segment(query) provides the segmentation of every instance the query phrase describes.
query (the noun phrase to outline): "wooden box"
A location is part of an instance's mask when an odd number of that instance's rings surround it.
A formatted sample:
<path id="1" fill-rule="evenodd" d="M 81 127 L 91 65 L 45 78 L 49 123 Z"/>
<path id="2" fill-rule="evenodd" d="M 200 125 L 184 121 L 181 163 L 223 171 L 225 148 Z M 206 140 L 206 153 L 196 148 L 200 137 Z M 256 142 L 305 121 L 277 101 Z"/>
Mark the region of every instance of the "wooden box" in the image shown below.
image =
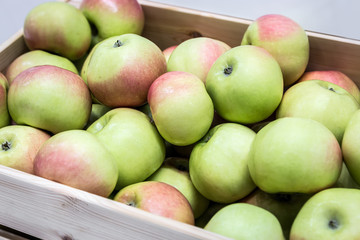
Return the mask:
<path id="1" fill-rule="evenodd" d="M 226 239 L 226 238 L 199 228 L 150 214 L 144 211 L 127 206 L 123 204 L 32 175 L 2 166 L 0 166 L 0 225 L 8 227 L 42 239 L 103 239 L 141 240 L 160 239 L 182 240 L 191 239 Z M 243 35 L 250 21 L 238 18 L 219 15 L 141 0 L 146 19 L 146 24 L 143 35 L 153 41 L 162 49 L 193 37 L 203 36 L 215 38 L 223 41 L 233 47 L 239 45 Z M 360 86 L 360 41 L 348 39 L 311 32 L 307 32 L 310 40 L 310 61 L 307 70 L 339 70 L 346 74 Z M 11 61 L 21 54 L 28 50 L 25 46 L 21 30 L 0 47 L 0 71 L 4 71 Z M 71 0 L 70 3 L 79 6 L 80 0 Z"/>

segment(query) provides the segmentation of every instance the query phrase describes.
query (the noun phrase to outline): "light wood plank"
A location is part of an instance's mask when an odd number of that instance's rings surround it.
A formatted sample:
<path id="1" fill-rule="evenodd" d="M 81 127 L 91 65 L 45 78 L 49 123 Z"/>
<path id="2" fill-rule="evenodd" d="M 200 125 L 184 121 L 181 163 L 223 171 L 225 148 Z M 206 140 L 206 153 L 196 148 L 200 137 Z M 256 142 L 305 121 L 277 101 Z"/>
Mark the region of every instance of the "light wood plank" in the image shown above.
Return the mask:
<path id="1" fill-rule="evenodd" d="M 187 224 L 151 214 L 142 210 L 134 208 L 118 202 L 35 176 L 2 166 L 0 166 L 0 224 L 42 239 L 120 239 L 124 240 L 163 239 L 181 240 L 192 239 L 228 239 L 221 236 Z"/>

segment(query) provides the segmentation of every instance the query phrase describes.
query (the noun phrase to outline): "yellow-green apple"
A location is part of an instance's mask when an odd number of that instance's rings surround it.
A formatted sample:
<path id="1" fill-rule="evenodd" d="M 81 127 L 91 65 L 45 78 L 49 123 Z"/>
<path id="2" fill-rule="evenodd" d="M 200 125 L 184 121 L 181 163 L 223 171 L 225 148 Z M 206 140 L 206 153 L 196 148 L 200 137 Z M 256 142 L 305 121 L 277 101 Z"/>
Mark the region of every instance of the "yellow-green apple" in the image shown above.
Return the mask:
<path id="1" fill-rule="evenodd" d="M 168 60 L 171 54 L 177 46 L 178 45 L 175 45 L 168 47 L 162 51 L 164 55 L 167 62 L 168 62 Z"/>
<path id="2" fill-rule="evenodd" d="M 276 118 L 289 117 L 299 117 L 312 119 L 324 124 L 336 137 L 340 144 L 341 142 L 345 128 L 354 112 L 359 109 L 359 104 L 351 94 L 341 87 L 333 83 L 320 80 L 311 80 L 294 84 L 294 85 L 287 89 L 276 112 Z"/>
<path id="3" fill-rule="evenodd" d="M 150 87 L 147 98 L 150 107 L 154 122 L 159 132 L 164 139 L 170 143 L 176 145 L 183 146 L 192 144 L 199 140 L 206 134 L 210 127 L 213 119 L 214 111 L 213 104 L 205 88 L 204 83 L 195 75 L 187 72 L 173 71 L 162 75 L 155 80 Z"/>
<path id="4" fill-rule="evenodd" d="M 329 188 L 317 193 L 308 200 L 301 209 L 295 219 L 291 228 L 290 237 L 291 240 L 304 239 L 308 240 L 329 239 L 345 240 L 352 239 L 357 239 L 360 235 L 360 229 L 358 224 L 360 220 L 360 205 L 358 204 L 360 200 L 360 189 L 336 188 Z"/>
<path id="5" fill-rule="evenodd" d="M 213 202 L 214 201 L 210 201 L 209 205 L 203 214 L 199 217 L 195 219 L 195 224 L 197 227 L 204 228 L 206 225 L 215 214 L 221 209 L 229 204 Z"/>
<path id="6" fill-rule="evenodd" d="M 129 33 L 140 34 L 141 36 L 144 25 L 145 19 L 143 11 L 141 6 L 137 0 L 83 0 L 80 5 L 80 9 L 91 24 L 93 24 L 95 28 L 94 37 L 100 41 L 110 37 Z"/>
<path id="7" fill-rule="evenodd" d="M 331 187 L 344 188 L 355 188 L 360 189 L 360 186 L 351 175 L 347 167 L 344 161 L 343 164 L 341 172 L 339 177 L 335 184 Z"/>
<path id="8" fill-rule="evenodd" d="M 42 65 L 52 65 L 60 67 L 71 71 L 77 74 L 79 73 L 76 67 L 73 62 L 66 58 L 58 55 L 41 50 L 33 50 L 28 52 L 24 53 L 16 58 L 15 60 L 11 62 L 6 71 L 6 76 L 10 84 L 19 73 L 31 67 Z"/>
<path id="9" fill-rule="evenodd" d="M 345 129 L 344 136 L 341 144 L 344 162 L 345 163 L 350 174 L 357 184 L 360 184 L 360 151 L 359 147 L 360 141 L 360 110 L 357 110 L 350 119 L 350 120 Z"/>
<path id="10" fill-rule="evenodd" d="M 182 71 L 191 73 L 195 75 L 205 82 L 208 72 L 213 64 L 217 58 L 225 52 L 230 49 L 230 46 L 223 42 L 216 39 L 211 38 L 207 37 L 198 37 L 189 39 L 182 42 L 174 49 L 167 62 L 167 71 Z"/>
<path id="11" fill-rule="evenodd" d="M 277 60 L 282 70 L 284 82 L 284 86 L 289 86 L 299 79 L 306 69 L 309 59 L 309 42 L 307 34 L 301 26 L 291 18 L 278 14 L 267 14 L 258 18 L 250 24 L 243 37 L 241 45 L 252 45 L 264 48 Z"/>
<path id="12" fill-rule="evenodd" d="M 19 125 L 11 125 L 0 128 L 0 142 L 1 146 L 0 155 L 0 164 L 9 167 L 28 173 L 33 174 L 33 163 L 35 156 L 42 145 L 46 141 L 50 138 L 49 134 L 43 131 L 29 126 Z"/>
<path id="13" fill-rule="evenodd" d="M 289 237 L 291 226 L 296 216 L 302 207 L 305 203 L 313 194 L 302 194 L 298 193 L 288 194 L 284 193 L 270 194 L 265 192 L 258 188 L 247 196 L 239 201 L 240 202 L 251 204 L 265 209 L 273 214 L 279 221 L 282 227 L 285 238 L 289 240 Z"/>
<path id="14" fill-rule="evenodd" d="M 80 10 L 73 6 L 65 2 L 57 2 L 46 2 L 36 6 L 26 16 L 23 28 L 25 42 L 30 50 L 34 50 L 39 49 L 49 51 L 60 55 L 72 60 L 80 59 L 84 55 L 85 55 L 90 46 L 91 40 L 91 30 L 90 25 L 86 18 Z"/>
<path id="15" fill-rule="evenodd" d="M 135 183 L 123 188 L 115 195 L 114 200 L 128 205 L 154 214 L 189 224 L 194 226 L 194 217 L 191 206 L 188 201 L 185 197 L 179 190 L 172 186 L 168 184 L 163 182 L 153 181 L 142 181 L 144 182 Z"/>
<path id="16" fill-rule="evenodd" d="M 184 158 L 176 157 L 170 157 L 166 158 L 162 166 L 153 174 L 146 181 L 158 181 L 166 183 L 171 185 L 178 189 L 186 198 L 189 202 L 192 208 L 195 218 L 196 218 L 203 214 L 207 208 L 209 204 L 209 200 L 199 193 L 193 184 L 190 178 L 189 171 L 189 163 L 188 159 Z"/>
<path id="17" fill-rule="evenodd" d="M 62 68 L 50 65 L 37 66 L 32 67 L 20 73 L 13 81 L 9 88 L 8 95 L 8 104 L 9 112 L 13 120 L 18 124 L 23 124 L 46 130 L 55 133 L 72 129 L 82 129 L 86 124 L 89 118 L 91 110 L 91 99 L 89 90 L 84 82 L 79 75 Z"/>
<path id="18" fill-rule="evenodd" d="M 114 156 L 118 167 L 119 176 L 116 189 L 120 189 L 126 186 L 134 183 L 143 181 L 156 171 L 161 165 L 165 158 L 165 146 L 164 141 L 161 137 L 156 128 L 151 122 L 149 117 L 145 114 L 137 110 L 130 108 L 115 108 L 106 113 L 87 128 L 87 131 L 95 135 Z"/>
<path id="19" fill-rule="evenodd" d="M 337 180 L 341 172 L 342 162 L 342 155 L 340 146 L 336 138 L 332 132 L 322 124 L 314 120 L 306 118 L 285 117 L 273 121 L 264 126 L 257 134 L 252 144 L 250 156 L 248 163 L 250 174 L 256 185 L 262 190 L 269 193 L 314 193 L 326 188 L 331 187 Z"/>
<path id="20" fill-rule="evenodd" d="M 191 153 L 189 163 L 189 169 L 191 180 L 198 191 L 207 198 L 215 202 L 224 203 L 230 203 L 238 200 L 244 197 L 254 190 L 256 186 L 252 180 L 248 168 L 248 163 L 251 146 L 256 134 L 248 127 L 235 123 L 225 123 L 213 127 L 195 146 Z"/>
<path id="21" fill-rule="evenodd" d="M 355 82 L 342 72 L 333 70 L 326 70 L 322 71 L 309 71 L 304 73 L 298 81 L 299 82 L 301 82 L 311 80 L 321 80 L 331 82 L 338 85 L 346 90 L 359 102 L 360 102 L 360 92 L 358 87 Z"/>
<path id="22" fill-rule="evenodd" d="M 281 226 L 277 218 L 270 212 L 262 208 L 246 203 L 232 203 L 219 210 L 210 220 L 204 228 L 206 230 L 217 233 L 235 240 L 250 239 L 258 240 L 262 239 L 273 240 L 283 240 L 284 238 Z"/>
<path id="23" fill-rule="evenodd" d="M 94 51 L 89 55 L 90 57 L 86 67 L 85 78 L 92 93 L 97 100 L 103 104 L 110 107 L 135 107 L 140 106 L 146 103 L 146 99 L 149 88 L 153 81 L 162 74 L 166 72 L 166 62 L 165 57 L 159 47 L 154 43 L 144 37 L 134 34 L 125 34 L 108 38 L 97 44 Z"/>
<path id="24" fill-rule="evenodd" d="M 239 46 L 233 48 L 222 55 L 215 61 L 208 74 L 206 81 L 206 88 L 214 104 L 216 112 L 227 121 L 249 124 L 261 121 L 269 117 L 277 108 L 281 100 L 283 93 L 283 79 L 280 67 L 276 60 L 264 49 L 256 46 Z"/>
<path id="25" fill-rule="evenodd" d="M 87 128 L 94 122 L 106 113 L 112 109 L 112 108 L 106 106 L 102 104 L 96 103 L 92 103 L 91 111 L 90 116 L 85 127 L 83 128 Z"/>
<path id="26" fill-rule="evenodd" d="M 9 86 L 8 81 L 5 75 L 0 72 L 0 128 L 6 126 L 10 124 L 10 115 L 8 109 L 8 88 Z"/>
<path id="27" fill-rule="evenodd" d="M 34 174 L 41 177 L 54 181 L 101 196 L 108 197 L 114 189 L 117 181 L 118 172 L 114 157 L 94 135 L 84 130 L 68 130 L 51 136 L 40 148 L 34 159 Z"/>

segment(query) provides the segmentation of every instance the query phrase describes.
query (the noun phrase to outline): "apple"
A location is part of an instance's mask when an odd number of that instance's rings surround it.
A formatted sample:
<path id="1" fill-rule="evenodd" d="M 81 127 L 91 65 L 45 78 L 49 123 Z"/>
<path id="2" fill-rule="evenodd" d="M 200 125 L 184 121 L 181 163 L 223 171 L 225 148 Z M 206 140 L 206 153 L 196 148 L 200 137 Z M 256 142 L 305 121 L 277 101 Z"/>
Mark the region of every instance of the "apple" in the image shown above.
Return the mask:
<path id="1" fill-rule="evenodd" d="M 89 23 L 86 18 L 79 9 L 65 2 L 45 2 L 34 7 L 26 16 L 23 28 L 24 41 L 30 50 L 34 50 L 39 49 L 44 50 L 58 54 L 71 60 L 76 60 L 85 55 L 90 46 L 91 40 L 91 29 Z"/>
<path id="2" fill-rule="evenodd" d="M 344 136 L 341 144 L 344 162 L 345 163 L 350 174 L 357 184 L 360 184 L 360 152 L 359 148 L 360 138 L 360 110 L 357 110 L 351 117 L 346 127 L 344 132 Z"/>
<path id="3" fill-rule="evenodd" d="M 272 213 L 279 221 L 282 227 L 285 238 L 289 240 L 289 237 L 291 226 L 296 216 L 302 207 L 305 203 L 313 194 L 304 194 L 294 193 L 290 194 L 282 193 L 270 194 L 265 192 L 258 188 L 247 196 L 239 201 L 239 202 L 251 204 L 262 208 Z"/>
<path id="4" fill-rule="evenodd" d="M 190 178 L 189 171 L 189 163 L 188 159 L 184 158 L 176 157 L 170 157 L 166 158 L 162 166 L 146 180 L 148 181 L 158 181 L 166 183 L 171 185 L 178 189 L 186 198 L 189 202 L 192 208 L 194 215 L 195 219 L 204 213 L 207 208 L 209 204 L 209 200 L 199 193 L 193 184 Z"/>
<path id="5" fill-rule="evenodd" d="M 223 118 L 228 121 L 249 124 L 259 122 L 269 117 L 276 109 L 280 103 L 283 93 L 283 79 L 280 67 L 276 60 L 264 49 L 256 46 L 239 46 L 233 48 L 222 55 L 218 58 L 209 71 L 206 81 L 206 88 L 214 104 L 216 112 Z"/>
<path id="6" fill-rule="evenodd" d="M 266 49 L 278 62 L 282 70 L 284 82 L 284 86 L 289 86 L 298 80 L 304 72 L 307 66 L 309 59 L 309 42 L 307 34 L 301 26 L 291 18 L 278 14 L 267 14 L 258 18 L 249 25 L 243 36 L 241 43 L 241 45 L 249 45 L 258 46 Z"/>
<path id="7" fill-rule="evenodd" d="M 143 182 L 135 183 L 123 188 L 115 195 L 114 200 L 128 205 L 154 214 L 189 224 L 194 226 L 194 217 L 191 206 L 188 201 L 182 193 L 174 187 L 168 184 L 163 182 L 153 181 L 145 181 Z"/>
<path id="8" fill-rule="evenodd" d="M 360 186 L 354 179 L 351 175 L 344 161 L 340 175 L 338 179 L 334 185 L 331 187 L 344 188 L 355 188 L 360 189 Z"/>
<path id="9" fill-rule="evenodd" d="M 90 116 L 85 127 L 83 128 L 87 128 L 94 122 L 106 113 L 111 110 L 111 108 L 101 104 L 96 103 L 92 103 L 91 111 Z"/>
<path id="10" fill-rule="evenodd" d="M 274 215 L 265 209 L 246 203 L 233 203 L 221 208 L 209 221 L 204 228 L 205 230 L 217 233 L 224 236 L 237 240 L 246 239 L 254 239 L 280 240 L 284 238 L 280 223 Z"/>
<path id="11" fill-rule="evenodd" d="M 107 112 L 86 129 L 93 134 L 104 144 L 106 149 L 114 155 L 118 168 L 118 179 L 116 187 L 117 190 L 134 183 L 143 181 L 156 171 L 162 164 L 165 158 L 165 145 L 163 140 L 147 115 L 137 110 L 130 108 L 116 108 Z"/>
<path id="12" fill-rule="evenodd" d="M 341 172 L 341 168 L 343 163 L 340 145 L 332 132 L 322 124 L 314 120 L 306 118 L 285 117 L 273 121 L 264 126 L 257 134 L 253 142 L 248 165 L 251 177 L 257 186 L 262 190 L 268 193 L 307 193 L 311 194 L 332 186 L 337 180 Z"/>
<path id="13" fill-rule="evenodd" d="M 1 146 L 0 157 L 0 164 L 9 167 L 28 173 L 33 174 L 33 163 L 35 156 L 42 145 L 46 141 L 50 138 L 49 134 L 43 131 L 29 126 L 17 125 L 11 125 L 0 128 L 0 142 Z"/>
<path id="14" fill-rule="evenodd" d="M 82 129 L 88 121 L 91 110 L 91 99 L 89 91 L 86 85 L 80 76 L 68 70 L 58 67 L 50 65 L 37 66 L 32 67 L 20 73 L 13 81 L 9 88 L 8 95 L 8 106 L 9 112 L 13 120 L 18 124 L 23 124 L 46 130 L 55 134 L 65 130 L 76 129 Z"/>
<path id="15" fill-rule="evenodd" d="M 79 73 L 75 65 L 68 59 L 64 57 L 54 54 L 41 50 L 34 50 L 22 54 L 15 59 L 15 60 L 11 62 L 6 71 L 6 76 L 10 84 L 19 73 L 29 68 L 34 66 L 45 65 L 52 65 L 60 67 L 71 71 L 77 74 Z"/>
<path id="16" fill-rule="evenodd" d="M 80 9 L 91 24 L 93 24 L 95 28 L 95 37 L 100 41 L 110 37 L 124 34 L 128 33 L 132 33 L 141 35 L 144 25 L 145 19 L 143 11 L 141 6 L 137 0 L 83 0 L 80 5 Z"/>
<path id="17" fill-rule="evenodd" d="M 355 82 L 342 72 L 333 70 L 329 70 L 325 71 L 309 71 L 304 73 L 298 81 L 299 82 L 301 82 L 311 80 L 321 80 L 331 82 L 338 85 L 346 90 L 359 102 L 360 102 L 360 92 L 358 87 Z"/>
<path id="18" fill-rule="evenodd" d="M 177 46 L 178 45 L 174 45 L 166 48 L 162 51 L 165 57 L 166 61 L 167 62 L 168 62 L 168 58 L 169 60 L 171 54 Z"/>
<path id="19" fill-rule="evenodd" d="M 291 228 L 290 239 L 357 239 L 360 235 L 360 230 L 358 226 L 360 219 L 360 208 L 359 204 L 360 198 L 360 189 L 336 188 L 330 188 L 319 192 L 310 198 L 301 209 L 295 219 Z"/>
<path id="20" fill-rule="evenodd" d="M 229 203 L 234 202 L 244 197 L 254 190 L 256 187 L 250 175 L 248 168 L 248 162 L 250 155 L 250 149 L 256 134 L 248 127 L 235 123 L 225 123 L 213 127 L 195 146 L 191 153 L 189 163 L 189 170 L 191 179 L 194 185 L 199 192 L 208 199 L 215 202 L 224 203 Z"/>
<path id="21" fill-rule="evenodd" d="M 213 104 L 205 88 L 204 83 L 195 75 L 187 72 L 173 71 L 162 75 L 155 80 L 150 87 L 148 94 L 148 101 L 155 125 L 163 138 L 170 143 L 174 145 L 184 146 L 192 144 L 199 140 L 206 134 L 210 127 L 214 116 L 214 109 Z"/>
<path id="22" fill-rule="evenodd" d="M 204 82 L 205 82 L 208 72 L 213 64 L 217 58 L 225 52 L 229 50 L 231 47 L 225 43 L 216 39 L 211 38 L 207 37 L 197 37 L 188 39 L 182 42 L 174 49 L 167 62 L 167 71 L 179 71 L 188 72 L 193 74 L 200 78 Z"/>
<path id="23" fill-rule="evenodd" d="M 318 121 L 327 127 L 336 137 L 340 144 L 341 142 L 345 128 L 354 112 L 359 109 L 359 104 L 353 96 L 344 89 L 337 85 L 326 81 L 318 80 L 311 80 L 294 84 L 284 93 L 283 98 L 276 112 L 276 118 L 289 117 L 296 117 L 309 118 Z"/>
<path id="24" fill-rule="evenodd" d="M 210 200 L 209 205 L 203 214 L 199 217 L 195 219 L 195 224 L 197 227 L 204 228 L 206 225 L 215 214 L 221 209 L 229 204 L 213 202 L 214 201 L 211 201 Z"/>
<path id="25" fill-rule="evenodd" d="M 92 134 L 84 130 L 68 130 L 51 136 L 40 148 L 34 159 L 34 174 L 41 177 L 54 181 L 107 198 L 113 191 L 117 182 L 118 174 L 117 166 L 113 155 L 109 152 L 98 138 Z"/>
<path id="26" fill-rule="evenodd" d="M 89 58 L 83 78 L 85 78 L 88 84 L 90 90 L 96 99 L 101 103 L 110 107 L 135 107 L 140 106 L 146 103 L 146 99 L 149 88 L 153 81 L 162 74 L 166 72 L 166 60 L 159 47 L 149 40 L 141 36 L 134 34 L 123 34 L 123 35 L 111 37 L 104 40 L 95 46 L 95 50 L 89 54 Z"/>
<path id="27" fill-rule="evenodd" d="M 8 89 L 9 86 L 8 81 L 4 74 L 3 75 L 0 71 L 0 128 L 6 126 L 10 124 L 11 118 L 10 120 L 10 115 L 8 111 L 7 101 Z"/>

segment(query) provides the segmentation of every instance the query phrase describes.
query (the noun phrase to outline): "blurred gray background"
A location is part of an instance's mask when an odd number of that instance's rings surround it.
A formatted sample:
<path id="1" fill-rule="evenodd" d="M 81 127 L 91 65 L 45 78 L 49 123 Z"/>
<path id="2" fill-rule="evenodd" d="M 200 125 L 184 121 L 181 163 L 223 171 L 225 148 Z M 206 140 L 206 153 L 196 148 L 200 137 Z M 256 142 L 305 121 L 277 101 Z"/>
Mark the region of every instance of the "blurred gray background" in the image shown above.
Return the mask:
<path id="1" fill-rule="evenodd" d="M 293 19 L 301 25 L 304 29 L 317 32 L 354 39 L 360 40 L 360 16 L 359 12 L 360 8 L 360 0 L 259 0 L 250 1 L 246 0 L 155 0 L 152 1 L 204 11 L 253 20 L 265 14 L 272 13 L 276 13 L 285 15 Z M 41 3 L 50 0 L 0 0 L 0 44 L 7 40 L 21 28 L 27 13 L 35 6 Z"/>

